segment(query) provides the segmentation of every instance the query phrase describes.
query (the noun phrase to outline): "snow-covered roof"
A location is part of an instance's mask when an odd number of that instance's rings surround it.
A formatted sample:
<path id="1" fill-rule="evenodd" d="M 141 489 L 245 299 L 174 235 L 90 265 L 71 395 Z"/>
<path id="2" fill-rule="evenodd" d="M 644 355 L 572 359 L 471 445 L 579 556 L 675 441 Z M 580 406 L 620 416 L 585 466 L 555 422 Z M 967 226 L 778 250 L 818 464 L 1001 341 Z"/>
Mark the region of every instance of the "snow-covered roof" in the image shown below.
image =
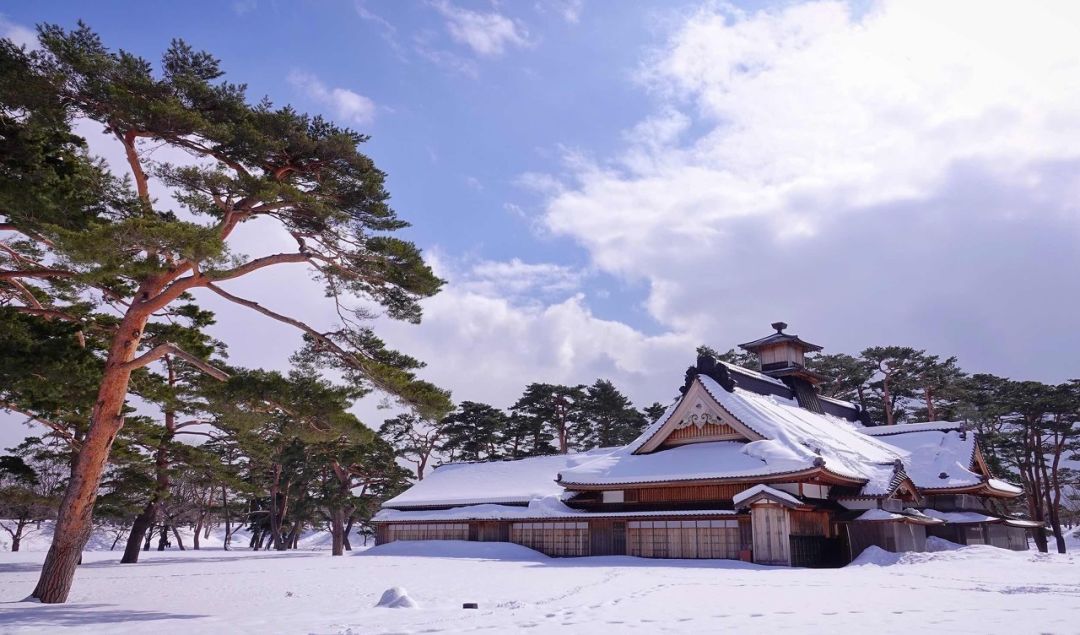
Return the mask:
<path id="1" fill-rule="evenodd" d="M 865 489 L 868 494 L 887 494 L 895 474 L 894 462 L 905 454 L 886 443 L 860 433 L 860 428 L 848 421 L 837 417 L 815 413 L 800 407 L 796 401 L 772 395 L 763 395 L 737 387 L 730 393 L 709 376 L 699 375 L 697 380 L 717 405 L 761 439 L 748 442 L 723 441 L 691 444 L 646 454 L 633 454 L 662 430 L 677 409 L 678 402 L 670 407 L 631 444 L 597 459 L 560 472 L 561 483 L 568 485 L 606 485 L 670 481 L 752 477 L 798 472 L 820 466 L 840 476 L 868 482 Z"/>
<path id="2" fill-rule="evenodd" d="M 835 398 L 818 395 L 818 399 L 825 401 L 848 408 L 853 410 L 857 409 L 857 405 L 852 402 Z"/>
<path id="3" fill-rule="evenodd" d="M 603 456 L 613 451 L 610 447 L 582 453 L 529 458 L 512 461 L 448 464 L 439 467 L 426 477 L 401 494 L 383 503 L 384 507 L 396 508 L 479 504 L 486 503 L 527 503 L 534 499 L 563 495 L 564 489 L 554 481 L 560 471 Z"/>
<path id="4" fill-rule="evenodd" d="M 864 427 L 859 430 L 864 434 L 876 437 L 890 436 L 898 434 L 907 434 L 912 432 L 935 431 L 961 431 L 965 425 L 961 422 L 941 421 L 930 421 L 932 422 L 910 423 Z"/>
<path id="5" fill-rule="evenodd" d="M 794 496 L 786 492 L 775 489 L 764 484 L 759 484 L 736 494 L 733 498 L 733 502 L 736 507 L 742 506 L 744 502 L 756 497 L 763 496 L 771 498 L 797 506 L 802 505 L 802 502 Z"/>
<path id="6" fill-rule="evenodd" d="M 748 443 L 733 441 L 717 441 L 683 445 L 657 452 L 645 454 L 634 454 L 623 449 L 560 472 L 561 483 L 568 486 L 579 485 L 619 485 L 655 482 L 763 476 L 798 471 L 813 466 L 799 463 L 772 465 L 746 451 Z"/>
<path id="7" fill-rule="evenodd" d="M 890 512 L 882 509 L 875 508 L 867 510 L 854 519 L 854 521 L 870 522 L 885 521 L 902 521 L 906 518 L 902 514 Z"/>
<path id="8" fill-rule="evenodd" d="M 746 374 L 762 381 L 770 383 L 786 389 L 790 390 L 788 386 L 781 381 L 775 378 L 758 371 L 719 360 L 716 361 L 721 364 L 733 372 Z"/>
<path id="9" fill-rule="evenodd" d="M 853 520 L 857 522 L 879 522 L 883 521 L 896 522 L 906 522 L 924 525 L 931 524 L 940 524 L 945 521 L 928 516 L 917 510 L 908 508 L 902 513 L 897 513 L 875 508 L 867 510 Z"/>
<path id="10" fill-rule="evenodd" d="M 929 517 L 939 519 L 951 524 L 990 523 L 1001 522 L 1000 518 L 976 512 L 965 511 L 959 512 L 943 512 L 932 509 L 926 509 L 922 512 Z"/>
<path id="11" fill-rule="evenodd" d="M 976 443 L 975 434 L 964 433 L 957 427 L 950 429 L 944 427 L 943 422 L 932 422 L 932 424 L 902 424 L 888 428 L 911 428 L 902 432 L 895 431 L 887 435 L 875 437 L 906 452 L 905 471 L 914 484 L 921 489 L 936 489 L 974 486 L 983 482 L 983 475 L 972 470 Z M 877 430 L 874 428 L 865 428 L 864 433 Z"/>

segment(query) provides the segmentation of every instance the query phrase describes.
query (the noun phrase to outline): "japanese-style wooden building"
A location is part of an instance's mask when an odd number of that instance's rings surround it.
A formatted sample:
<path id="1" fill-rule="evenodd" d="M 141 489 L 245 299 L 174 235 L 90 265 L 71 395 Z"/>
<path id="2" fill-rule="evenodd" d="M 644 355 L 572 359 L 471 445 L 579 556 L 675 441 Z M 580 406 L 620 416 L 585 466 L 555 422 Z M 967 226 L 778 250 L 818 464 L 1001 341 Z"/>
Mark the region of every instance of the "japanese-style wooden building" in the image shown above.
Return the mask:
<path id="1" fill-rule="evenodd" d="M 1023 494 L 1018 487 L 993 478 L 982 457 L 975 433 L 954 421 L 878 426 L 855 404 L 821 396 L 815 388 L 824 378 L 805 367 L 804 355 L 821 348 L 784 332 L 786 324 L 775 323 L 776 333 L 740 346 L 759 356 L 761 372 L 702 357 L 687 371 L 680 397 L 632 443 L 624 447 L 509 461 L 444 465 L 402 494 L 386 502 L 375 518 L 378 544 L 399 540 L 510 541 L 554 556 L 625 555 L 658 558 L 729 558 L 776 565 L 835 566 L 848 562 L 872 544 L 891 551 L 922 551 L 929 535 L 964 544 L 986 544 L 1017 550 L 1027 549 L 1027 534 L 1039 524 L 1004 515 L 1002 502 Z"/>

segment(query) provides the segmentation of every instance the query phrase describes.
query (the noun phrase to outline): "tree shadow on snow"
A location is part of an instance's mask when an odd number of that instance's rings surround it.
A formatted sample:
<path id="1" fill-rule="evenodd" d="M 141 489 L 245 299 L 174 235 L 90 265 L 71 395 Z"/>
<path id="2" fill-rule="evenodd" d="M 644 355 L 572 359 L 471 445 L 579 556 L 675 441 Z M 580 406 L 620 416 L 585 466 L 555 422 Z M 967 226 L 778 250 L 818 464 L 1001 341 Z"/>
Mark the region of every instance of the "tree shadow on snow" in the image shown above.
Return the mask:
<path id="1" fill-rule="evenodd" d="M 45 605 L 33 602 L 14 602 L 0 608 L 0 627 L 33 626 L 43 629 L 54 627 L 97 625 L 120 623 L 126 624 L 164 620 L 181 620 L 202 618 L 206 615 L 178 614 L 153 611 L 133 610 L 109 608 L 115 606 L 108 604 Z M 18 608 L 6 608 L 14 605 Z"/>
<path id="2" fill-rule="evenodd" d="M 244 555 L 197 557 L 178 555 L 160 555 L 140 559 L 140 562 L 133 564 L 120 564 L 118 554 L 115 559 L 111 559 L 82 563 L 78 569 L 92 569 L 117 567 L 134 569 L 165 565 L 199 563 L 215 563 L 264 559 L 273 558 L 297 558 L 326 556 L 329 552 L 305 552 L 288 551 L 284 552 L 255 552 Z M 0 574 L 36 571 L 41 571 L 42 562 L 9 562 L 0 564 Z"/>

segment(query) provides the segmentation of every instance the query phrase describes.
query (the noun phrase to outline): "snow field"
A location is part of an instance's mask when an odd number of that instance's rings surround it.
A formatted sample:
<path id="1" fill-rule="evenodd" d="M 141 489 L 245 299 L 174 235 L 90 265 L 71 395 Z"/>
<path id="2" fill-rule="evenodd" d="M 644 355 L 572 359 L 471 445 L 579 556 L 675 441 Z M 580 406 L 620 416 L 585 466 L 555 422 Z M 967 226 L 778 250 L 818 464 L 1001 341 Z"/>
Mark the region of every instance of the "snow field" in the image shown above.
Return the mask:
<path id="1" fill-rule="evenodd" d="M 1076 556 L 1005 551 L 989 547 L 969 547 L 919 554 L 868 553 L 858 565 L 836 570 L 785 569 L 728 561 L 649 560 L 624 557 L 553 559 L 516 545 L 500 543 L 417 542 L 392 544 L 336 558 L 324 551 L 262 552 L 216 550 L 147 552 L 139 565 L 118 565 L 118 552 L 87 552 L 68 604 L 48 606 L 24 602 L 36 579 L 43 552 L 0 553 L 0 632 L 229 633 L 338 633 L 529 632 L 608 633 L 633 632 L 835 633 L 840 632 L 906 633 L 1075 633 L 1080 631 L 1080 563 Z M 385 591 L 402 586 L 419 608 L 398 611 L 375 607 Z M 462 610 L 463 602 L 479 602 L 479 610 Z"/>

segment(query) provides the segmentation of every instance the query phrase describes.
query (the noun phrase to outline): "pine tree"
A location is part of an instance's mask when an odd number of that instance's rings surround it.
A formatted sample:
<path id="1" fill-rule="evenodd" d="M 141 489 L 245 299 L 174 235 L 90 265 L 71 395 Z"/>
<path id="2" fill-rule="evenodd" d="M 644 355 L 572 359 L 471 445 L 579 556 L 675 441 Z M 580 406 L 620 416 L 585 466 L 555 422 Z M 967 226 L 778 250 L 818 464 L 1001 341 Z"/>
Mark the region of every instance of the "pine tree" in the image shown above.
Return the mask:
<path id="1" fill-rule="evenodd" d="M 570 386 L 541 383 L 534 383 L 527 386 L 521 398 L 511 407 L 512 417 L 516 419 L 515 425 L 526 431 L 531 441 L 531 447 L 524 455 L 540 455 L 548 453 L 542 445 L 550 438 L 556 442 L 555 450 L 560 454 L 566 454 L 573 450 L 588 449 L 582 446 L 585 420 L 584 410 L 585 394 L 585 386 Z"/>
<path id="2" fill-rule="evenodd" d="M 720 353 L 715 349 L 707 345 L 700 345 L 696 350 L 698 356 L 708 356 L 717 360 L 752 370 L 760 370 L 760 360 L 756 354 L 731 348 L 725 353 Z"/>
<path id="3" fill-rule="evenodd" d="M 445 443 L 445 421 L 433 421 L 425 419 L 414 413 L 404 413 L 385 420 L 378 432 L 395 450 L 400 458 L 414 465 L 416 480 L 423 480 L 428 467 Z"/>
<path id="4" fill-rule="evenodd" d="M 628 398 L 624 395 L 608 380 L 599 379 L 586 389 L 583 406 L 585 421 L 578 436 L 577 444 L 584 449 L 595 447 L 612 447 L 626 445 L 639 435 L 647 423 L 644 415 L 634 407 Z"/>
<path id="5" fill-rule="evenodd" d="M 870 365 L 864 361 L 846 354 L 817 354 L 806 358 L 808 368 L 827 377 L 818 387 L 819 393 L 825 396 L 857 403 L 865 409 L 867 405 L 867 386 L 874 372 Z"/>
<path id="6" fill-rule="evenodd" d="M 904 406 L 906 401 L 914 397 L 919 385 L 919 371 L 925 364 L 925 351 L 917 350 L 910 347 L 887 346 L 866 348 L 860 355 L 863 361 L 872 368 L 876 378 L 869 382 L 868 387 L 874 399 L 867 398 L 867 408 L 872 414 L 876 406 L 880 406 L 885 425 L 893 425 L 904 420 L 907 414 Z"/>
<path id="7" fill-rule="evenodd" d="M 351 383 L 377 388 L 418 409 L 441 417 L 448 408 L 448 395 L 413 376 L 420 362 L 389 350 L 361 320 L 370 313 L 343 305 L 346 295 L 359 295 L 381 306 L 391 318 L 419 321 L 419 300 L 437 292 L 441 285 L 412 244 L 387 235 L 406 226 L 387 205 L 382 173 L 357 148 L 366 136 L 267 102 L 249 104 L 242 85 L 224 82 L 218 60 L 177 40 L 167 49 L 158 68 L 130 53 L 110 51 L 88 27 L 81 25 L 72 32 L 48 24 L 39 28 L 40 51 L 26 52 L 7 40 L 0 41 L 0 143 L 6 160 L 0 168 L 0 231 L 15 235 L 0 251 L 0 299 L 19 314 L 78 325 L 77 333 L 98 332 L 107 343 L 93 409 L 34 597 L 45 603 L 65 602 L 82 549 L 90 535 L 92 510 L 113 442 L 121 428 L 132 373 L 170 354 L 214 375 L 215 370 L 173 342 L 146 347 L 147 325 L 170 313 L 191 292 L 199 289 L 298 329 L 326 365 L 346 369 Z M 304 264 L 321 280 L 344 323 L 325 332 L 225 289 L 221 284 L 281 264 Z M 296 249 L 244 258 L 231 254 L 227 246 L 238 226 L 259 219 L 272 223 L 296 240 Z M 130 174 L 123 180 L 87 154 L 85 142 L 72 132 L 71 121 L 77 117 L 97 121 L 124 150 Z M 200 162 L 186 166 L 147 162 L 147 150 L 164 146 L 186 151 Z M 83 301 L 107 301 L 117 308 L 120 319 L 87 321 Z M 151 196 L 152 178 L 172 189 L 181 210 Z"/>
<path id="8" fill-rule="evenodd" d="M 650 424 L 655 422 L 667 411 L 667 407 L 659 402 L 655 402 L 644 409 L 643 413 L 647 420 Z"/>
<path id="9" fill-rule="evenodd" d="M 507 433 L 508 423 L 508 416 L 500 410 L 487 404 L 469 401 L 463 401 L 458 405 L 457 409 L 441 421 L 445 438 L 442 448 L 451 461 L 485 461 L 499 459 L 503 436 Z"/>

